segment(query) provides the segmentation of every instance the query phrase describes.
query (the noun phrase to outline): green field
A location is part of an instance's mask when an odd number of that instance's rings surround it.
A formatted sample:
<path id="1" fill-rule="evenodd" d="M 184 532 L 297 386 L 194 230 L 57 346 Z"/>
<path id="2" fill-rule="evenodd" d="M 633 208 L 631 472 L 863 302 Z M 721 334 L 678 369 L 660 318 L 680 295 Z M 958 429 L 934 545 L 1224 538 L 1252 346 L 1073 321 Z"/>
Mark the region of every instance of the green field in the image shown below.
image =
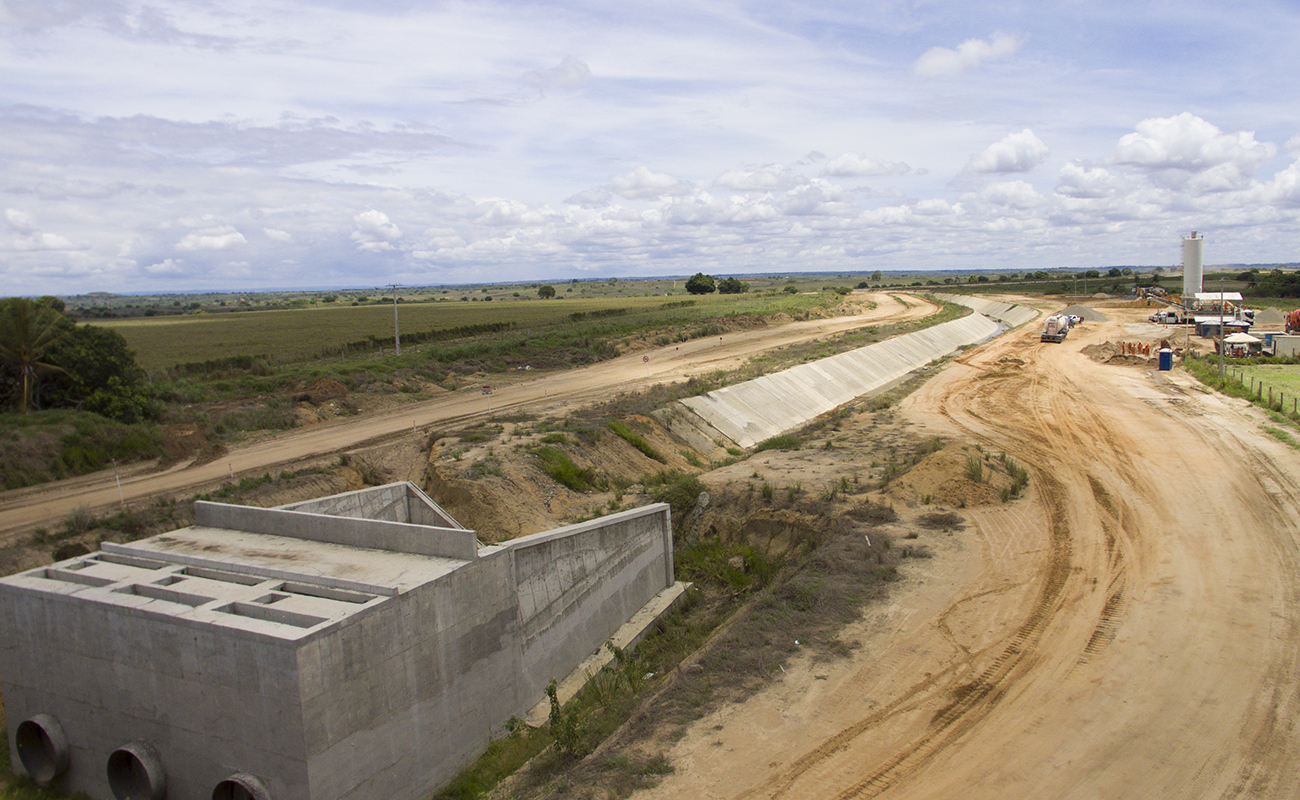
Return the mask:
<path id="1" fill-rule="evenodd" d="M 335 353 L 340 346 L 374 337 L 391 348 L 394 308 L 390 305 L 365 305 L 141 318 L 94 322 L 121 333 L 136 353 L 137 362 L 148 371 L 237 355 L 265 356 L 272 365 L 304 361 Z M 428 331 L 497 323 L 513 323 L 512 333 L 543 336 L 553 330 L 571 335 L 580 328 L 594 336 L 624 336 L 657 329 L 675 329 L 728 315 L 785 313 L 795 316 L 840 300 L 834 293 L 793 294 L 766 292 L 759 294 L 685 296 L 610 296 L 590 298 L 472 302 L 451 301 L 402 304 L 398 306 L 402 336 Z M 378 353 L 378 342 L 356 352 L 356 357 Z"/>
<path id="2" fill-rule="evenodd" d="M 1279 391 L 1285 394 L 1287 398 L 1300 397 L 1300 365 L 1265 365 L 1261 364 L 1232 368 L 1242 376 L 1242 380 L 1249 386 L 1252 378 L 1256 384 L 1261 382 L 1265 385 L 1264 394 L 1267 395 L 1269 386 L 1273 389 L 1275 393 Z"/>

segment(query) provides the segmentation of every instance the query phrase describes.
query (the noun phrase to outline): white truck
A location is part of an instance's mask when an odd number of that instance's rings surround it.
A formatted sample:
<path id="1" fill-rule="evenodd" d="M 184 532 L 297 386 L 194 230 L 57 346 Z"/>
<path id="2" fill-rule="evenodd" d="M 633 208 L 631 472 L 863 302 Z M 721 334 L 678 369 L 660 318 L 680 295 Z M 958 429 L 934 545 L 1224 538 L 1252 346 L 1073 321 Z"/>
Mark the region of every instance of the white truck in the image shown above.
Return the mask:
<path id="1" fill-rule="evenodd" d="M 1177 310 L 1173 309 L 1164 309 L 1149 316 L 1148 320 L 1153 323 L 1162 324 L 1177 324 L 1181 322 L 1183 318 Z"/>
<path id="2" fill-rule="evenodd" d="M 1041 335 L 1040 341 L 1058 343 L 1064 341 L 1070 329 L 1071 325 L 1068 316 L 1060 314 L 1054 314 L 1046 319 L 1044 329 Z"/>

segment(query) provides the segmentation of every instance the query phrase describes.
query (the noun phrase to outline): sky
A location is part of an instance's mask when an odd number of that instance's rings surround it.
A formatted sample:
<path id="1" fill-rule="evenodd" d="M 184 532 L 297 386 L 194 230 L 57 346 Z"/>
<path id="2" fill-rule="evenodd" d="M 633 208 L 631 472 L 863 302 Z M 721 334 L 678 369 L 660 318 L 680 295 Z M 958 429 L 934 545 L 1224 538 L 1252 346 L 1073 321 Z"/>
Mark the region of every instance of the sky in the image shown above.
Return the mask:
<path id="1" fill-rule="evenodd" d="M 881 0 L 770 2 L 419 2 L 415 0 L 158 0 L 0 0 L 0 295 L 319 288 L 809 271 L 1036 269 L 1180 263 L 1180 234 L 1203 231 L 1206 264 L 1300 261 L 1300 82 L 1295 79 L 1300 9 L 1294 2 Z"/>

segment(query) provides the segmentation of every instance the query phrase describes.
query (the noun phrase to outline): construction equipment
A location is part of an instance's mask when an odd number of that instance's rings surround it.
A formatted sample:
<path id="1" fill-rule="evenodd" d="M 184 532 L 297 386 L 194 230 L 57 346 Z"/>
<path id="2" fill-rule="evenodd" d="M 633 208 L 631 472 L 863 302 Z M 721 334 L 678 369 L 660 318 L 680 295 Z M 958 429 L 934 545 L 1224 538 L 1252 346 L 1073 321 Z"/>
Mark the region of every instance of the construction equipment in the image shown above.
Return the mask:
<path id="1" fill-rule="evenodd" d="M 1059 343 L 1065 340 L 1071 326 L 1069 318 L 1061 314 L 1054 314 L 1046 319 L 1045 326 L 1039 341 Z"/>
<path id="2" fill-rule="evenodd" d="M 1300 309 L 1296 309 L 1288 314 L 1285 321 L 1285 330 L 1288 334 L 1300 332 Z"/>

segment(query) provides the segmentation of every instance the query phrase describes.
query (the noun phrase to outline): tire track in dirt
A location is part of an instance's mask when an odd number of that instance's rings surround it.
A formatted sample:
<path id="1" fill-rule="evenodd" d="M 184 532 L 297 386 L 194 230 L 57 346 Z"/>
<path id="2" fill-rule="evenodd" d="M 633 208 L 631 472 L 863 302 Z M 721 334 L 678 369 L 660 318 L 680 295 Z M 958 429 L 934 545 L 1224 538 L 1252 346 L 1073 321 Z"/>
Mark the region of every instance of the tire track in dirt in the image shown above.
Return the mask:
<path id="1" fill-rule="evenodd" d="M 1002 644 L 999 654 L 973 679 L 950 690 L 952 700 L 933 714 L 925 734 L 897 750 L 850 787 L 834 796 L 838 800 L 876 796 L 930 761 L 934 755 L 977 725 L 1006 692 L 1006 685 L 1037 646 L 1052 617 L 1061 609 L 1060 597 L 1071 572 L 1072 539 L 1067 510 L 1063 502 L 1065 488 L 1055 476 L 1044 470 L 1035 469 L 1039 500 L 1044 504 L 1049 525 L 1048 554 L 1039 577 L 1040 589 L 1028 613 L 1012 635 Z M 902 711 L 915 709 L 920 701 L 934 701 L 938 676 L 918 683 L 891 704 L 845 728 L 765 781 L 736 798 L 778 798 L 790 795 L 796 783 L 811 770 L 842 752 L 857 738 L 882 721 Z M 1031 414 L 1042 427 L 1048 420 L 1039 407 L 1042 394 L 1042 376 L 1031 370 L 1002 371 L 980 380 L 962 383 L 940 401 L 941 413 L 957 427 L 978 439 L 989 441 L 959 417 L 971 412 L 973 401 L 996 401 L 1004 415 L 1009 402 Z M 945 614 L 973 598 L 972 594 L 955 602 Z M 968 396 L 969 387 L 974 387 L 974 396 Z"/>

